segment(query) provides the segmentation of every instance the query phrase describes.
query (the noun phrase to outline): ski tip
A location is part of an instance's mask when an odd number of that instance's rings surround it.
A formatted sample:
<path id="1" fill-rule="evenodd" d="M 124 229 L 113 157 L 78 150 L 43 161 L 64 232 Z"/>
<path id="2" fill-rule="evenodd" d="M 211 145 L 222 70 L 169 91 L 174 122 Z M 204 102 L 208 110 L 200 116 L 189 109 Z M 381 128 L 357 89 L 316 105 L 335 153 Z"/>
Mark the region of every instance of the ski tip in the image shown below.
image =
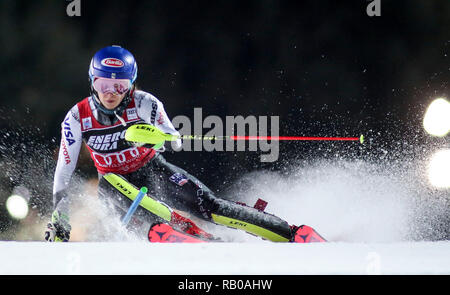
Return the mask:
<path id="1" fill-rule="evenodd" d="M 360 143 L 363 144 L 364 142 L 364 137 L 362 134 L 360 137 Z"/>
<path id="2" fill-rule="evenodd" d="M 206 243 L 207 241 L 197 237 L 176 230 L 171 226 L 165 223 L 154 223 L 150 228 L 148 234 L 148 238 L 149 242 L 156 243 Z"/>
<path id="3" fill-rule="evenodd" d="M 292 242 L 297 243 L 311 243 L 324 242 L 328 242 L 324 238 L 317 233 L 312 227 L 306 225 L 302 225 L 298 227 L 297 226 L 294 235 L 294 237 Z"/>

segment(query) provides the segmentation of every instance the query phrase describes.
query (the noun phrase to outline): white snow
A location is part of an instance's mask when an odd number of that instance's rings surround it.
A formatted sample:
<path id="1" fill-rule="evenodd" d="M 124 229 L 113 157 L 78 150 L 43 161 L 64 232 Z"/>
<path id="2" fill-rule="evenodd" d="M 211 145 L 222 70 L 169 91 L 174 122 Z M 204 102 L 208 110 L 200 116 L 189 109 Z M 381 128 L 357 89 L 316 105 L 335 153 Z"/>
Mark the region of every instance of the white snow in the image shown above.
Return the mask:
<path id="1" fill-rule="evenodd" d="M 19 275 L 114 275 L 118 274 L 127 275 L 135 274 L 148 275 L 265 275 L 340 274 L 350 275 L 403 274 L 407 275 L 420 274 L 450 274 L 450 242 L 409 242 L 387 243 L 350 243 L 344 242 L 308 244 L 280 244 L 268 242 L 184 244 L 162 244 L 142 242 L 82 242 L 56 243 L 34 242 L 12 242 L 0 242 L 0 275 Z"/>
<path id="2" fill-rule="evenodd" d="M 75 209 L 71 221 L 73 226 L 70 243 L 42 243 L 45 221 L 24 220 L 21 230 L 16 233 L 17 241 L 0 241 L 0 274 L 20 275 L 25 274 L 101 274 L 108 275 L 112 274 L 208 275 L 295 275 L 310 274 L 329 275 L 404 274 L 408 275 L 437 274 L 450 274 L 450 244 L 447 227 L 443 221 L 448 220 L 448 198 L 429 189 L 421 181 L 420 172 L 423 167 L 411 164 L 404 167 L 382 167 L 362 162 L 337 161 L 313 164 L 306 167 L 295 167 L 290 175 L 268 172 L 258 172 L 243 176 L 237 184 L 226 193 L 234 199 L 243 201 L 252 206 L 258 197 L 270 202 L 265 210 L 297 225 L 308 224 L 328 240 L 333 242 L 316 244 L 272 243 L 233 229 L 206 223 L 199 223 L 200 227 L 223 239 L 224 243 L 186 244 L 153 244 L 124 232 L 118 218 L 111 220 L 109 211 L 98 204 L 88 191 L 82 202 L 73 202 L 82 206 Z"/>

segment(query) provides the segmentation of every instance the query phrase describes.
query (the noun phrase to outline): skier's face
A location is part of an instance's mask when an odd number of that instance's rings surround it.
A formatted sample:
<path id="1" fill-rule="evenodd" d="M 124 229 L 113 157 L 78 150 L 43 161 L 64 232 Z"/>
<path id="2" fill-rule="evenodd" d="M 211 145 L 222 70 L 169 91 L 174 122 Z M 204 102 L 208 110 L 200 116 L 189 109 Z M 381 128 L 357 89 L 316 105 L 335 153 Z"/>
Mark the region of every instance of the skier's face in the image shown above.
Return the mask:
<path id="1" fill-rule="evenodd" d="M 99 92 L 98 95 L 100 100 L 104 107 L 111 110 L 114 109 L 119 106 L 119 105 L 124 98 L 126 94 L 121 94 L 109 92 L 105 93 Z"/>
<path id="2" fill-rule="evenodd" d="M 101 102 L 106 108 L 111 110 L 116 108 L 121 102 L 127 93 L 130 89 L 131 85 L 131 81 L 127 79 L 114 79 L 110 78 L 96 77 L 93 81 L 92 86 L 97 92 L 99 98 Z"/>

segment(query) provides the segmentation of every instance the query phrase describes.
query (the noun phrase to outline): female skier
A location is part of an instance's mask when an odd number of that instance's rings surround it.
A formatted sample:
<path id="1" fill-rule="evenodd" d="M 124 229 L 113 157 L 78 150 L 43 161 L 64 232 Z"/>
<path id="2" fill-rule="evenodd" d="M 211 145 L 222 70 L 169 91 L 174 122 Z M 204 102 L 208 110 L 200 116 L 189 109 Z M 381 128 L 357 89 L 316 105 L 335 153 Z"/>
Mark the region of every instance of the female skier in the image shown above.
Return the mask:
<path id="1" fill-rule="evenodd" d="M 132 125 L 142 123 L 153 125 L 164 133 L 179 135 L 165 112 L 163 104 L 152 94 L 135 89 L 137 74 L 137 64 L 133 55 L 121 46 L 108 46 L 98 51 L 92 58 L 89 69 L 89 80 L 91 88 L 91 95 L 73 106 L 62 123 L 60 150 L 54 177 L 53 196 L 53 214 L 45 232 L 45 240 L 50 241 L 69 241 L 71 228 L 69 215 L 70 199 L 68 192 L 71 177 L 75 168 L 83 140 L 98 171 L 99 179 L 99 197 L 112 201 L 121 214 L 127 212 L 132 200 L 124 196 L 123 184 L 115 185 L 108 177 L 118 175 L 122 181 L 138 188 L 145 186 L 149 188 L 149 196 L 163 202 L 172 208 L 185 211 L 199 218 L 223 225 L 240 229 L 269 240 L 289 242 L 308 242 L 322 239 L 308 226 L 291 226 L 285 221 L 275 216 L 251 207 L 216 197 L 211 190 L 196 178 L 182 169 L 166 161 L 162 154 L 164 146 L 153 146 L 131 143 L 125 139 L 125 131 Z M 169 224 L 191 235 L 207 239 L 212 239 L 211 235 L 201 230 L 190 220 L 171 210 L 171 217 L 166 219 Z M 139 207 L 135 217 L 143 222 L 150 223 L 163 220 L 154 212 Z M 181 139 L 172 144 L 177 148 L 181 147 Z"/>

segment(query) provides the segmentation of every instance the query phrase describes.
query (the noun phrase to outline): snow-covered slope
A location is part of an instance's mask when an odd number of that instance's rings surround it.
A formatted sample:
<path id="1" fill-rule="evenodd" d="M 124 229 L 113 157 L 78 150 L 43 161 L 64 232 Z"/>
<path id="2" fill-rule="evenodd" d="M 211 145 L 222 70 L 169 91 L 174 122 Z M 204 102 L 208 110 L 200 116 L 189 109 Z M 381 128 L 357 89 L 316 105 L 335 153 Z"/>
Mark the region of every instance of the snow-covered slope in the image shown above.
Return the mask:
<path id="1" fill-rule="evenodd" d="M 386 166 L 357 161 L 340 161 L 321 161 L 308 165 L 295 165 L 289 168 L 289 173 L 257 172 L 244 175 L 227 191 L 222 192 L 224 197 L 246 202 L 251 206 L 259 197 L 269 202 L 266 211 L 297 225 L 306 224 L 311 226 L 330 242 L 318 244 L 280 244 L 268 242 L 242 232 L 207 223 L 198 223 L 202 228 L 223 239 L 224 243 L 192 244 L 152 244 L 145 241 L 145 236 L 137 238 L 125 232 L 118 219 L 102 206 L 89 190 L 74 201 L 74 211 L 71 218 L 73 228 L 70 243 L 41 243 L 47 219 L 37 222 L 33 220 L 24 221 L 21 229 L 25 230 L 16 233 L 17 239 L 32 240 L 28 242 L 20 241 L 0 242 L 0 274 L 211 274 L 255 274 L 291 275 L 306 274 L 450 274 L 450 242 L 448 238 L 448 196 L 446 192 L 429 189 L 421 174 L 422 165 L 414 163 L 403 163 Z"/>
<path id="2" fill-rule="evenodd" d="M 450 274 L 450 242 L 422 242 L 376 243 L 367 244 L 358 243 L 282 244 L 277 244 L 269 242 L 257 243 L 162 244 L 154 244 L 143 242 L 83 242 L 75 243 L 13 242 L 0 242 L 0 274 L 101 274 L 108 275 L 113 274 L 208 275 L 288 275 L 311 274 L 355 274 L 359 275 L 370 274 Z"/>

